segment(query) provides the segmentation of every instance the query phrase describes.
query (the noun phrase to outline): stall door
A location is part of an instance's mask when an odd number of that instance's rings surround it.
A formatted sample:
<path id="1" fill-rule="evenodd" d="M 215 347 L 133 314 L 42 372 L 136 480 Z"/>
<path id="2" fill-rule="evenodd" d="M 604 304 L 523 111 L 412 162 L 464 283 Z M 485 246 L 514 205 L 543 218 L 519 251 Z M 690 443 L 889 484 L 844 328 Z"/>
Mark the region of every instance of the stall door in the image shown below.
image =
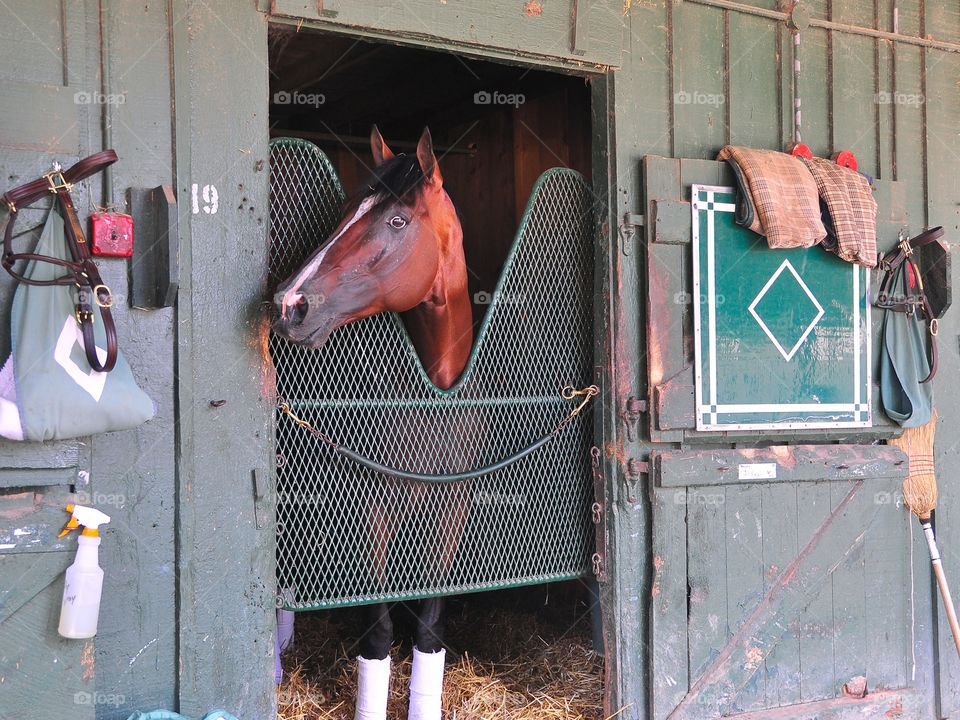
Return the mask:
<path id="1" fill-rule="evenodd" d="M 779 285 L 787 261 L 762 245 L 738 249 L 736 277 L 725 298 L 700 296 L 718 292 L 719 283 L 697 283 L 691 187 L 734 185 L 724 163 L 647 157 L 643 168 L 646 198 L 650 437 L 654 440 L 648 466 L 652 553 L 648 618 L 650 658 L 649 717 L 655 720 L 881 718 L 932 718 L 933 619 L 926 566 L 916 527 L 903 507 L 900 489 L 908 461 L 897 449 L 876 443 L 896 431 L 882 414 L 876 394 L 876 343 L 880 321 L 853 324 L 861 330 L 846 347 L 839 324 L 822 325 L 837 307 L 865 313 L 863 284 L 833 298 L 823 285 L 830 263 L 802 262 L 804 250 L 793 251 L 787 283 Z M 876 182 L 881 245 L 890 244 L 904 220 L 897 183 Z M 716 356 L 697 349 L 698 305 L 715 309 L 721 301 L 728 334 L 716 331 Z M 818 388 L 835 375 L 844 381 L 838 399 L 808 398 L 809 384 L 789 385 L 797 373 L 814 376 Z M 706 375 L 715 375 L 720 400 L 738 397 L 743 415 L 724 424 L 724 405 L 704 404 Z M 785 403 L 784 387 L 808 405 L 790 413 L 815 422 L 784 422 L 772 430 L 769 423 L 781 420 L 768 396 Z M 864 344 L 854 371 L 834 360 L 834 339 L 850 351 L 858 338 Z M 732 234 L 715 234 L 717 258 L 737 241 Z M 801 369 L 793 363 L 806 339 L 817 344 Z M 831 401 L 835 406 L 829 418 L 816 418 L 816 410 Z M 723 372 L 708 373 L 708 363 L 726 361 Z M 763 307 L 764 291 L 781 293 Z"/>
<path id="2" fill-rule="evenodd" d="M 72 562 L 76 539 L 56 540 L 65 519 L 64 506 L 79 492 L 90 491 L 84 467 L 89 467 L 87 451 L 82 443 L 20 444 L 2 441 L 0 445 L 0 719 L 53 717 L 92 718 L 95 714 L 93 641 L 68 641 L 58 637 L 57 626 L 64 570 Z M 88 153 L 90 132 L 98 132 L 95 64 L 98 56 L 97 3 L 72 0 L 34 0 L 0 4 L 0 178 L 4 189 L 32 180 L 56 158 L 66 166 Z M 9 352 L 9 307 L 13 284 L 4 272 L 0 278 L 0 353 L 5 360 Z M 35 209 L 22 210 L 17 230 L 26 230 L 41 221 L 44 202 Z M 79 185 L 74 198 L 78 207 L 86 208 L 90 199 Z M 19 242 L 31 241 L 26 235 Z"/>

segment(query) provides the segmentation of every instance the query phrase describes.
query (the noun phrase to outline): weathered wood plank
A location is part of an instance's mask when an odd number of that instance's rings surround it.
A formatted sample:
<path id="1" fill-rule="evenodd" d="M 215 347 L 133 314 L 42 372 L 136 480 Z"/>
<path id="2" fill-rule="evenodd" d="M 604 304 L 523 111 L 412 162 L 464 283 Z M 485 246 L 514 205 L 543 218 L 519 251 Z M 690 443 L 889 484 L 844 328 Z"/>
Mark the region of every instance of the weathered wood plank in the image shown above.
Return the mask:
<path id="1" fill-rule="evenodd" d="M 855 557 L 862 542 L 864 529 L 870 525 L 878 507 L 863 489 L 863 480 L 850 483 L 850 491 L 814 530 L 801 551 L 785 569 L 771 589 L 759 602 L 745 621 L 732 635 L 702 672 L 694 674 L 695 679 L 688 694 L 671 715 L 671 720 L 715 717 L 719 709 L 746 686 L 762 664 L 764 658 L 785 634 L 776 621 L 796 617 L 826 590 L 830 591 L 830 582 L 835 572 Z"/>
<path id="2" fill-rule="evenodd" d="M 780 135 L 780 113 L 776 100 L 779 96 L 776 44 L 780 26 L 774 21 L 738 13 L 729 13 L 729 96 L 725 104 L 730 117 L 730 143 L 736 145 L 781 150 Z"/>
<path id="3" fill-rule="evenodd" d="M 726 87 L 724 77 L 724 10 L 690 3 L 675 3 L 673 7 L 673 54 L 674 154 L 679 157 L 714 157 L 725 142 L 727 137 L 725 103 Z"/>
<path id="4" fill-rule="evenodd" d="M 875 629 L 866 625 L 866 610 L 864 572 L 866 534 L 877 526 L 879 517 L 868 526 L 861 527 L 859 541 L 844 563 L 834 571 L 832 580 L 833 590 L 833 610 L 835 641 L 834 674 L 839 687 L 857 677 L 867 677 L 868 682 L 872 682 L 867 673 L 868 635 L 872 635 Z M 842 504 L 850 488 L 850 483 L 842 481 L 830 482 L 831 503 L 834 510 Z M 878 502 L 876 486 L 871 483 L 864 488 L 865 502 L 873 506 L 878 516 L 881 506 Z M 860 518 L 848 507 L 838 518 L 839 522 L 857 522 Z M 891 485 L 888 481 L 882 485 L 884 491 Z"/>
<path id="5" fill-rule="evenodd" d="M 879 104 L 884 98 L 876 94 L 875 40 L 850 33 L 833 31 L 832 36 L 832 71 L 833 151 L 852 150 L 858 158 L 859 170 L 875 177 L 878 171 L 877 125 Z M 868 27 L 873 27 L 873 5 L 859 0 L 834 0 L 831 6 L 835 18 L 842 22 Z"/>
<path id="6" fill-rule="evenodd" d="M 724 516 L 726 523 L 726 556 L 727 618 L 732 632 L 741 627 L 764 596 L 764 570 L 762 554 L 764 532 L 760 485 L 744 484 L 724 487 Z M 766 684 L 764 671 L 754 671 L 733 696 L 720 701 L 723 714 L 760 709 L 766 707 Z M 688 492 L 702 493 L 708 498 L 708 492 L 716 492 L 716 488 L 691 488 Z M 759 648 L 766 657 L 775 645 Z M 757 661 L 758 670 L 764 664 Z"/>
<path id="7" fill-rule="evenodd" d="M 347 0 L 326 0 L 322 3 L 299 0 L 273 0 L 272 11 L 273 15 L 312 20 L 317 27 L 375 37 L 427 39 L 467 51 L 491 53 L 496 49 L 506 53 L 616 66 L 620 64 L 623 0 L 566 0 L 562 2 L 474 3 L 401 3 L 393 5 L 358 3 Z"/>
<path id="8" fill-rule="evenodd" d="M 652 552 L 653 572 L 650 606 L 651 627 L 651 720 L 664 720 L 689 689 L 688 664 L 687 589 L 687 555 L 686 504 L 677 500 L 684 497 L 684 490 L 652 492 L 653 516 Z"/>
<path id="9" fill-rule="evenodd" d="M 763 594 L 768 594 L 780 573 L 800 551 L 798 531 L 797 485 L 791 484 L 764 484 L 760 486 L 763 536 L 762 541 Z M 779 619 L 774 620 L 784 633 L 782 638 L 764 659 L 763 672 L 766 684 L 766 706 L 772 708 L 799 703 L 801 699 L 800 691 L 801 677 L 800 654 L 800 641 L 797 623 L 785 618 Z"/>
<path id="10" fill-rule="evenodd" d="M 874 501 L 881 505 L 876 524 L 867 531 L 864 547 L 864 635 L 868 640 L 865 675 L 871 688 L 900 688 L 913 686 L 913 678 L 907 670 L 907 660 L 911 657 L 910 568 L 909 547 L 912 516 L 902 506 L 901 482 L 888 481 L 874 490 Z"/>
<path id="11" fill-rule="evenodd" d="M 728 603 L 727 566 L 729 559 L 727 551 L 725 514 L 726 488 L 710 489 L 706 491 L 695 488 L 675 489 L 676 501 L 687 505 L 687 540 L 689 603 L 687 612 L 690 680 L 693 684 L 710 665 L 727 642 L 735 628 L 731 626 Z"/>
<path id="12" fill-rule="evenodd" d="M 823 589 L 799 614 L 795 632 L 800 638 L 800 666 L 802 670 L 800 692 L 802 701 L 806 703 L 835 697 L 840 693 L 834 677 L 835 629 L 833 621 L 833 596 L 832 581 L 828 578 Z M 806 538 L 810 538 L 831 514 L 831 490 L 828 482 L 797 485 L 797 523 L 799 543 L 803 544 Z"/>
<path id="13" fill-rule="evenodd" d="M 774 483 L 887 478 L 905 478 L 908 466 L 906 458 L 897 448 L 885 446 L 835 445 L 784 445 L 764 448 L 715 449 L 699 451 L 665 451 L 656 453 L 661 469 L 657 479 L 662 487 L 703 486 L 741 483 L 745 481 Z"/>
<path id="14" fill-rule="evenodd" d="M 181 289 L 177 310 L 176 356 L 178 429 L 177 511 L 178 710 L 195 718 L 229 701 L 231 711 L 239 717 L 267 718 L 276 714 L 273 677 L 276 587 L 274 521 L 258 526 L 257 511 L 268 514 L 274 495 L 270 489 L 258 509 L 251 477 L 254 470 L 272 483 L 274 472 L 272 401 L 265 393 L 260 334 L 265 329 L 258 311 L 266 291 L 268 199 L 268 80 L 266 23 L 253 4 L 221 0 L 199 3 L 173 2 L 173 38 L 178 205 L 181 209 Z M 188 213 L 192 185 L 218 187 L 217 211 Z M 228 401 L 212 408 L 210 400 Z"/>

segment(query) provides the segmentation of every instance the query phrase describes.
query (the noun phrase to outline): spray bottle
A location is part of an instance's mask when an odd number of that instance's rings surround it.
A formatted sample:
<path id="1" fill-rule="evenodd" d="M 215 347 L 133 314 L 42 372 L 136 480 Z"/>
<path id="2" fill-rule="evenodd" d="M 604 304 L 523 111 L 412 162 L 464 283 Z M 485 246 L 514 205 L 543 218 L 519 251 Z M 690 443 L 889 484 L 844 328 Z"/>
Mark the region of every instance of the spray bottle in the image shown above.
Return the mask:
<path id="1" fill-rule="evenodd" d="M 110 522 L 110 517 L 96 509 L 70 503 L 66 508 L 71 514 L 71 518 L 60 533 L 59 538 L 82 526 L 75 562 L 66 571 L 58 634 L 66 638 L 77 639 L 91 638 L 96 634 L 98 621 L 103 577 L 103 571 L 98 565 L 99 526 Z"/>

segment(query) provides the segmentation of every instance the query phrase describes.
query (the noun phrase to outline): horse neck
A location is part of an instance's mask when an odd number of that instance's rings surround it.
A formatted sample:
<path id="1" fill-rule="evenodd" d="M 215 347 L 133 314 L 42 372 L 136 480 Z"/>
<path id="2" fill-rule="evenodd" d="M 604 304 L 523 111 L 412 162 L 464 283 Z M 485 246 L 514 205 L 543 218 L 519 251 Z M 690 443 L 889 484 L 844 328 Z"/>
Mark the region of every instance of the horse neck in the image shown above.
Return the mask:
<path id="1" fill-rule="evenodd" d="M 447 389 L 455 383 L 466 367 L 473 343 L 472 310 L 469 295 L 466 266 L 463 250 L 461 229 L 454 211 L 451 216 L 454 220 L 439 228 L 437 234 L 440 253 L 439 269 L 433 286 L 423 302 L 404 314 L 403 318 L 422 364 L 430 380 L 440 389 Z"/>

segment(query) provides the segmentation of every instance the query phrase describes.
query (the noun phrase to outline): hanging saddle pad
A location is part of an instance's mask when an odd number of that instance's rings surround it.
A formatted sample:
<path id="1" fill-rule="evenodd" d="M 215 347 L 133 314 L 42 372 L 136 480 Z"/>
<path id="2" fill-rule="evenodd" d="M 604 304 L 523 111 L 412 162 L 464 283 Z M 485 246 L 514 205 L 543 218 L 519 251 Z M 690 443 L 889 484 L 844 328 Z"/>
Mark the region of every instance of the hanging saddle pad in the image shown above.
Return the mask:
<path id="1" fill-rule="evenodd" d="M 138 386 L 122 353 L 118 354 L 116 366 L 109 372 L 92 371 L 85 355 L 81 330 L 75 316 L 76 289 L 70 285 L 36 286 L 21 283 L 15 290 L 11 312 L 11 353 L 0 372 L 0 434 L 8 439 L 35 441 L 81 437 L 98 433 L 133 428 L 154 416 L 154 403 Z M 35 253 L 60 258 L 68 259 L 63 220 L 55 206 L 48 214 Z M 34 280 L 50 280 L 57 276 L 58 268 L 51 263 L 27 262 L 23 275 Z M 106 345 L 100 308 L 94 304 L 94 329 L 98 357 L 106 359 Z"/>
<path id="2" fill-rule="evenodd" d="M 880 353 L 881 389 L 881 400 L 886 414 L 904 428 L 919 427 L 928 422 L 933 409 L 932 382 L 920 383 L 921 379 L 928 377 L 930 366 L 925 348 L 925 325 L 917 316 L 886 309 L 884 315 Z M 906 282 L 901 265 L 895 286 L 900 285 L 906 294 Z"/>

